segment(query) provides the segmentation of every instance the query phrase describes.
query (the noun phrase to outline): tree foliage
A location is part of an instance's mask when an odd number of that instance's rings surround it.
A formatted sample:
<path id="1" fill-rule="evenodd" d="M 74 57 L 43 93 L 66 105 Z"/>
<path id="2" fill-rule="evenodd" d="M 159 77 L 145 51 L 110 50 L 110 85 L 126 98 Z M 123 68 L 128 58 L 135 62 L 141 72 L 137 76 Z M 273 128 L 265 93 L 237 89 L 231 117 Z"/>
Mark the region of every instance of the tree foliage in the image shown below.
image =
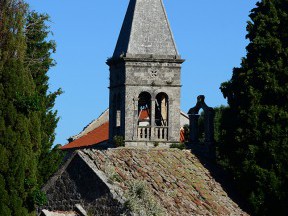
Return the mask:
<path id="1" fill-rule="evenodd" d="M 51 56 L 56 50 L 56 46 L 55 42 L 51 40 L 47 40 L 47 37 L 51 34 L 49 27 L 46 23 L 50 20 L 48 14 L 39 14 L 33 11 L 28 14 L 25 28 L 26 42 L 27 45 L 25 63 L 26 68 L 32 76 L 36 87 L 39 110 L 39 119 L 41 123 L 41 151 L 39 156 L 38 173 L 38 183 L 41 185 L 48 180 L 48 179 L 56 170 L 62 158 L 62 155 L 57 145 L 52 151 L 51 148 L 55 139 L 55 134 L 54 132 L 58 122 L 57 111 L 52 110 L 55 104 L 56 97 L 62 93 L 62 89 L 59 89 L 55 92 L 48 92 L 49 88 L 48 82 L 49 78 L 47 73 L 51 67 L 55 66 L 55 62 Z"/>
<path id="2" fill-rule="evenodd" d="M 53 64 L 53 60 L 50 57 L 53 43 L 45 42 L 45 39 L 49 33 L 44 23 L 47 19 L 43 19 L 41 15 L 29 12 L 27 4 L 20 0 L 4 0 L 0 2 L 0 215 L 6 216 L 13 215 L 20 216 L 27 215 L 34 210 L 36 201 L 39 197 L 39 189 L 44 180 L 51 174 L 52 170 L 44 171 L 44 161 L 47 168 L 49 164 L 53 167 L 58 166 L 54 162 L 59 161 L 57 150 L 50 150 L 54 139 L 54 131 L 58 120 L 55 112 L 52 111 L 56 97 L 60 92 L 47 94 L 48 88 L 48 78 L 46 73 Z M 55 159 L 50 162 L 49 158 Z"/>
<path id="3" fill-rule="evenodd" d="M 288 39 L 288 0 L 262 0 L 256 4 L 256 8 L 251 11 L 250 18 L 247 27 L 248 32 L 247 37 L 250 41 L 247 47 L 247 56 L 243 58 L 240 68 L 234 68 L 232 78 L 227 82 L 222 84 L 221 89 L 224 96 L 228 98 L 229 108 L 223 111 L 222 123 L 223 127 L 222 139 L 223 145 L 220 146 L 220 150 L 222 161 L 226 161 L 229 167 L 232 171 L 242 192 L 248 199 L 252 212 L 257 215 L 287 215 L 288 211 L 286 206 L 288 202 L 288 142 Z"/>
<path id="4" fill-rule="evenodd" d="M 1 34 L 0 79 L 0 134 L 1 162 L 0 173 L 1 191 L 0 198 L 1 202 L 0 215 L 27 215 L 28 211 L 25 207 L 36 185 L 37 163 L 37 157 L 39 146 L 39 135 L 40 125 L 37 118 L 37 114 L 30 105 L 30 103 L 24 103 L 32 99 L 36 90 L 32 79 L 30 75 L 25 69 L 24 61 L 26 46 L 23 28 L 25 24 L 26 5 L 22 2 L 18 1 L 3 1 L 1 4 L 1 23 L 0 30 Z"/>
<path id="5" fill-rule="evenodd" d="M 222 105 L 218 107 L 214 107 L 215 114 L 214 121 L 214 138 L 216 145 L 222 142 L 222 140 L 221 139 L 226 132 L 227 130 L 227 128 L 223 128 L 223 126 L 227 125 L 224 118 L 225 116 L 226 110 L 229 108 L 226 106 Z M 229 123 L 228 124 L 229 126 Z"/>

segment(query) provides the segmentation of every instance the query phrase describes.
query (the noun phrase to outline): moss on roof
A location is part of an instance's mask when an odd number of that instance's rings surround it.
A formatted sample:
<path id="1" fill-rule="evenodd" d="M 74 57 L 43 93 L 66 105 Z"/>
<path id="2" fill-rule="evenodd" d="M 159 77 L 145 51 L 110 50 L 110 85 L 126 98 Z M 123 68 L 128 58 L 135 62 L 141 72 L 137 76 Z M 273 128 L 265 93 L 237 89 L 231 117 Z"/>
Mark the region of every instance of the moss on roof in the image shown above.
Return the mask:
<path id="1" fill-rule="evenodd" d="M 110 181 L 114 185 L 122 191 L 125 196 L 129 193 L 129 187 L 131 187 L 131 182 L 141 181 L 147 186 L 146 188 L 152 196 L 153 200 L 158 203 L 160 208 L 165 209 L 167 215 L 190 215 L 247 215 L 228 196 L 219 183 L 215 181 L 209 172 L 191 152 L 187 150 L 169 149 L 162 149 L 158 148 L 150 149 L 120 148 L 101 151 L 91 149 L 81 150 L 78 152 L 83 158 L 96 166 L 98 170 L 102 171 Z"/>

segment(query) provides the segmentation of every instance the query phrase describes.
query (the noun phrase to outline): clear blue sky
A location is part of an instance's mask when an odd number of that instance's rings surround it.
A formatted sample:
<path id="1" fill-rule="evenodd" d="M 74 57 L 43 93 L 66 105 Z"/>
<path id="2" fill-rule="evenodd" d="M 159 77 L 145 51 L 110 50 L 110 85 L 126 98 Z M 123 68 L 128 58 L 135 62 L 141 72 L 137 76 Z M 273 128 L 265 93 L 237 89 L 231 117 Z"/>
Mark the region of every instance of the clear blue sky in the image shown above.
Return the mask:
<path id="1" fill-rule="evenodd" d="M 109 72 L 108 67 L 105 63 L 107 58 L 112 56 L 129 0 L 85 0 L 81 1 L 71 0 L 28 0 L 31 9 L 41 12 L 47 12 L 51 17 L 51 29 L 55 34 L 51 37 L 57 42 L 57 52 L 54 56 L 58 65 L 49 72 L 51 92 L 60 87 L 66 92 L 57 99 L 56 106 L 60 120 L 58 125 L 55 144 L 65 144 L 67 138 L 80 132 L 84 126 L 100 115 L 108 106 L 108 90 Z M 209 0 L 205 1 L 187 0 L 163 0 L 165 5 L 179 53 L 187 61 L 183 64 L 182 75 L 182 86 L 181 106 L 182 110 L 187 112 L 189 108 L 195 105 L 197 95 L 205 94 L 207 104 L 214 107 L 227 103 L 219 89 L 220 84 L 230 78 L 232 73 L 232 68 L 240 65 L 241 59 L 246 54 L 245 47 L 248 42 L 245 38 L 246 32 L 246 24 L 250 10 L 255 6 L 256 0 Z"/>

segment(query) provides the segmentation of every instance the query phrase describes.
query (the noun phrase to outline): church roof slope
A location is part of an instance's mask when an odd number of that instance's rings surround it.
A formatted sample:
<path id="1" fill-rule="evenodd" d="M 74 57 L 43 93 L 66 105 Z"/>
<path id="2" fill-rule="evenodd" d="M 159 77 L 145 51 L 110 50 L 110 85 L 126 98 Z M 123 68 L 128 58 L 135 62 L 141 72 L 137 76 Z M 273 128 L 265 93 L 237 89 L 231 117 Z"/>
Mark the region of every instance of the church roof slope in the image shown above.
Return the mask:
<path id="1" fill-rule="evenodd" d="M 105 123 L 109 121 L 109 109 L 107 109 L 96 119 L 95 119 L 88 124 L 88 125 L 84 127 L 82 131 L 76 135 L 70 137 L 68 140 L 74 141 L 74 140 L 78 139 L 83 136 L 87 134 L 92 131 L 101 126 Z"/>
<path id="2" fill-rule="evenodd" d="M 176 46 L 170 26 L 162 0 L 130 0 L 130 2 L 126 14 L 119 37 L 117 43 L 113 56 L 114 57 L 118 57 L 123 54 L 141 55 L 141 54 L 173 56 L 178 56 L 178 52 Z"/>
<path id="3" fill-rule="evenodd" d="M 85 160 L 87 164 L 92 164 L 99 171 L 105 174 L 111 182 L 121 190 L 124 194 L 129 194 L 128 189 L 131 185 L 131 182 L 143 182 L 151 193 L 155 201 L 167 212 L 163 215 L 179 215 L 183 216 L 198 215 L 247 215 L 228 196 L 219 183 L 215 181 L 209 172 L 189 150 L 181 151 L 177 149 L 160 149 L 162 148 L 148 149 L 118 148 L 116 149 L 110 149 L 103 151 L 92 149 L 86 149 L 78 151 L 78 154 Z"/>
<path id="4" fill-rule="evenodd" d="M 108 140 L 109 138 L 109 122 L 105 122 L 105 123 L 98 127 L 94 129 L 88 133 L 73 141 L 61 147 L 61 150 L 76 149 L 87 147 L 90 147 L 104 142 Z"/>

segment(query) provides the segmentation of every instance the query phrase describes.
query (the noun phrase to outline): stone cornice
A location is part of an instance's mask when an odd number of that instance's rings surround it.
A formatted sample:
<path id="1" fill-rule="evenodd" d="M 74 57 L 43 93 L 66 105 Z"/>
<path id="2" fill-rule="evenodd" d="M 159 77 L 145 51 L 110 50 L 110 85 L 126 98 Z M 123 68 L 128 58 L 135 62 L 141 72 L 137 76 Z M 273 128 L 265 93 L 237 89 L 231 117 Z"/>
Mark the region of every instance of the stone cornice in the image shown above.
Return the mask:
<path id="1" fill-rule="evenodd" d="M 110 89 L 122 87 L 129 86 L 139 86 L 143 87 L 141 86 L 146 87 L 167 87 L 167 86 L 169 87 L 173 87 L 178 88 L 183 86 L 181 85 L 169 85 L 165 84 L 167 85 L 162 84 L 164 85 L 158 84 L 130 84 L 124 83 L 126 84 L 122 84 L 110 86 L 108 88 Z"/>
<path id="2" fill-rule="evenodd" d="M 183 58 L 182 60 L 180 56 L 161 55 L 142 55 L 144 54 L 139 55 L 135 55 L 125 54 L 127 55 L 116 58 L 114 56 L 113 58 L 109 58 L 106 63 L 107 65 L 112 66 L 110 65 L 115 65 L 119 63 L 130 62 L 148 62 L 167 63 L 176 63 L 181 64 L 185 61 Z"/>

